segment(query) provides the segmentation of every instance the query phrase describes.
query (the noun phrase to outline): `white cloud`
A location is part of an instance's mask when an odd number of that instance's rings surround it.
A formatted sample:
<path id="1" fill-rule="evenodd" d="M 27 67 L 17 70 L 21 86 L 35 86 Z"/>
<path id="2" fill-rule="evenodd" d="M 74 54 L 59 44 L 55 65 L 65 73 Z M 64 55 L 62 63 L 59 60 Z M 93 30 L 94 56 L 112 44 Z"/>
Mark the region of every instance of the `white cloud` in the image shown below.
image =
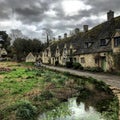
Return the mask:
<path id="1" fill-rule="evenodd" d="M 45 12 L 45 14 L 51 17 L 56 17 L 56 12 L 55 11 L 51 9 L 51 10 Z"/>
<path id="2" fill-rule="evenodd" d="M 82 1 L 78 0 L 63 0 L 62 4 L 64 12 L 67 14 L 65 15 L 73 15 L 78 14 L 80 10 L 90 10 L 92 7 L 89 5 L 84 5 L 86 4 Z"/>

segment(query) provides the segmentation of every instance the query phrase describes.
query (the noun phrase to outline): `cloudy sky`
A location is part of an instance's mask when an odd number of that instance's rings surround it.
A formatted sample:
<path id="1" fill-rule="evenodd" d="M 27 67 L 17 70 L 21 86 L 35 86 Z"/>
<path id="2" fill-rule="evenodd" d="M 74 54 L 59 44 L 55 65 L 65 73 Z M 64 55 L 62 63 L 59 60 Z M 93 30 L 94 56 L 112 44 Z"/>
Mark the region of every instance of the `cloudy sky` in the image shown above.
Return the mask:
<path id="1" fill-rule="evenodd" d="M 75 29 L 73 28 L 79 27 L 82 31 L 82 26 L 87 23 L 90 27 L 90 28 L 102 22 L 106 21 L 107 17 L 106 16 L 106 11 L 107 13 L 110 9 L 114 11 L 115 11 L 115 16 L 119 16 L 120 14 L 120 9 L 119 4 L 120 6 L 120 0 L 0 0 L 0 30 L 6 30 L 9 34 L 11 29 L 17 29 L 21 30 L 24 35 L 31 37 L 36 37 L 42 39 L 44 36 L 44 28 L 48 28 L 52 30 L 55 37 L 56 36 L 61 35 L 65 32 L 70 32 L 68 31 Z"/>

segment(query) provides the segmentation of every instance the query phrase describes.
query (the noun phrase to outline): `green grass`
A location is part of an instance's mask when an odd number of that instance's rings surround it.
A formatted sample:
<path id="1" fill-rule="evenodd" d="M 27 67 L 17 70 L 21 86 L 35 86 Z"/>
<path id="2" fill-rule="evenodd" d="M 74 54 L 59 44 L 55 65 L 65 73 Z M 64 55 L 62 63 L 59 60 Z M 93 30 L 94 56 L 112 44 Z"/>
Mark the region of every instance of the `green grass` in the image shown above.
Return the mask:
<path id="1" fill-rule="evenodd" d="M 87 78 L 83 77 L 79 78 L 78 76 L 73 76 L 68 73 L 61 73 L 47 69 L 43 68 L 41 69 L 37 69 L 32 66 L 23 64 L 18 64 L 14 65 L 11 64 L 7 66 L 11 68 L 11 71 L 7 72 L 4 72 L 4 74 L 0 74 L 1 79 L 0 80 L 0 117 L 1 115 L 4 119 L 2 120 L 15 120 L 15 113 L 18 111 L 19 107 L 18 103 L 21 101 L 30 101 L 31 105 L 36 106 L 38 109 L 37 113 L 46 111 L 49 109 L 53 109 L 56 105 L 60 104 L 61 100 L 61 98 L 59 101 L 58 97 L 59 91 L 63 93 L 63 96 L 65 96 L 67 89 L 68 88 L 72 86 L 73 86 L 73 89 L 80 90 L 84 87 L 86 86 L 89 88 L 94 87 L 92 86 L 96 85 L 96 90 L 98 90 L 106 92 L 108 95 L 107 90 L 108 90 L 106 85 L 101 82 L 96 82 L 96 80 L 91 78 Z M 73 82 L 72 84 L 68 81 L 72 81 Z M 113 103 L 113 105 L 115 105 L 116 106 L 117 105 Z"/>

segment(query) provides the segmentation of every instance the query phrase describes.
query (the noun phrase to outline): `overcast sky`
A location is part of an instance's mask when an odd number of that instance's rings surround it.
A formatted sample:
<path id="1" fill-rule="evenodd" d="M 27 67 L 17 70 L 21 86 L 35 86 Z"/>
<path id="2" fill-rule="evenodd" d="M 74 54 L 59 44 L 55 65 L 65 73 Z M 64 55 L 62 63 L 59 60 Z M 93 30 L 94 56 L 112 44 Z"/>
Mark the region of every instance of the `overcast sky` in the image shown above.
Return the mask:
<path id="1" fill-rule="evenodd" d="M 54 35 L 57 36 L 74 29 L 74 28 L 79 27 L 82 31 L 82 26 L 87 23 L 90 27 L 90 28 L 102 22 L 106 21 L 107 17 L 106 18 L 106 13 L 110 10 L 116 11 L 115 12 L 115 16 L 119 16 L 120 14 L 120 0 L 0 0 L 0 30 L 5 30 L 9 33 L 11 29 L 17 29 L 21 30 L 23 34 L 27 36 L 32 37 L 42 38 L 44 34 L 42 34 L 43 32 L 43 28 L 48 28 L 52 30 Z"/>

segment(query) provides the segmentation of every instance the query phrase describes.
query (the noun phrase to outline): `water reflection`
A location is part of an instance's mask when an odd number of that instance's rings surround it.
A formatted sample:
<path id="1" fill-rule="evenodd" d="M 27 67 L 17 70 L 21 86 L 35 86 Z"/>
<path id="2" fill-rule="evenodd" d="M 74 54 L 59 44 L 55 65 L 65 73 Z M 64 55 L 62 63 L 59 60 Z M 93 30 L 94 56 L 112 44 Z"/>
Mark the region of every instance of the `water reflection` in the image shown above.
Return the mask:
<path id="1" fill-rule="evenodd" d="M 58 107 L 55 109 L 51 111 L 49 111 L 41 115 L 40 115 L 38 120 L 105 120 L 105 118 L 103 118 L 103 116 L 92 107 L 87 105 L 87 107 L 84 103 L 80 102 L 79 105 L 76 101 L 76 98 L 70 98 L 68 101 L 68 102 L 63 103 Z"/>

